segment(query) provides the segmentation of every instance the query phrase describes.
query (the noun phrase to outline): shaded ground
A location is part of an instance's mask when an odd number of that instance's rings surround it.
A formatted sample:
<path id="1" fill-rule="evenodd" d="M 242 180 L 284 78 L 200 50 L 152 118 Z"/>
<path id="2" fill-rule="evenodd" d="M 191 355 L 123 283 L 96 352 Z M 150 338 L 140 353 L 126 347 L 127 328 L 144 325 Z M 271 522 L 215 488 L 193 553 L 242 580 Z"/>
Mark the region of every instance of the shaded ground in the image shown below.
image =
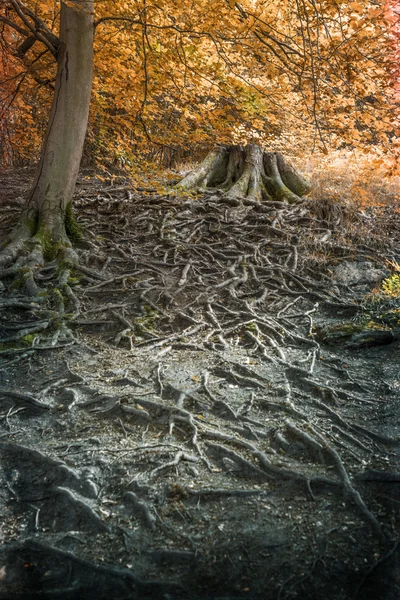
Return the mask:
<path id="1" fill-rule="evenodd" d="M 75 298 L 63 298 L 64 316 L 76 339 L 64 340 L 55 325 L 61 307 L 53 292 L 30 300 L 5 278 L 0 298 L 0 445 L 2 489 L 0 496 L 1 531 L 0 598 L 143 598 L 362 599 L 394 600 L 400 597 L 400 575 L 398 542 L 400 495 L 399 443 L 400 344 L 395 326 L 392 343 L 379 346 L 363 337 L 370 310 L 394 316 L 397 304 L 368 308 L 363 298 L 386 267 L 385 258 L 400 261 L 398 213 L 358 217 L 358 238 L 347 234 L 343 223 L 335 234 L 329 220 L 338 218 L 337 206 L 323 214 L 308 203 L 291 206 L 249 203 L 233 209 L 210 196 L 199 199 L 139 191 L 123 180 L 113 184 L 81 179 L 76 198 L 85 238 L 78 244 L 81 262 L 72 282 Z M 1 194 L 3 234 L 13 223 L 30 177 L 5 173 Z M 372 279 L 341 280 L 338 272 L 363 260 Z M 50 267 L 38 276 L 45 292 L 55 275 Z M 51 323 L 38 334 L 37 322 Z M 23 328 L 25 337 L 11 340 Z M 390 228 L 390 240 L 381 234 Z"/>

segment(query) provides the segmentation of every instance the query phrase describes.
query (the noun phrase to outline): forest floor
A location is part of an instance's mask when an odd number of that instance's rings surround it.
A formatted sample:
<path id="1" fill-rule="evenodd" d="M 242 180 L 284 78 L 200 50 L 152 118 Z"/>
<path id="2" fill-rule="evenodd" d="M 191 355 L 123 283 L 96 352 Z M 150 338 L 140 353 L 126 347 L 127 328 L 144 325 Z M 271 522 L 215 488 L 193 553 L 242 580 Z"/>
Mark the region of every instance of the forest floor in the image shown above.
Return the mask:
<path id="1" fill-rule="evenodd" d="M 376 291 L 400 256 L 400 216 L 394 207 L 358 211 L 332 202 L 228 206 L 211 195 L 197 198 L 137 188 L 127 180 L 104 181 L 88 176 L 79 180 L 75 202 L 84 237 L 77 244 L 81 262 L 70 283 L 74 296 L 63 298 L 54 290 L 55 266 L 50 263 L 39 275 L 42 295 L 28 299 L 16 285 L 4 278 L 0 293 L 0 597 L 9 600 L 28 598 L 96 599 L 109 598 L 314 600 L 398 600 L 400 596 L 400 348 L 399 329 L 400 299 Z M 14 223 L 31 180 L 29 171 L 2 173 L 0 239 Z M 61 314 L 74 337 L 64 339 L 56 326 Z"/>

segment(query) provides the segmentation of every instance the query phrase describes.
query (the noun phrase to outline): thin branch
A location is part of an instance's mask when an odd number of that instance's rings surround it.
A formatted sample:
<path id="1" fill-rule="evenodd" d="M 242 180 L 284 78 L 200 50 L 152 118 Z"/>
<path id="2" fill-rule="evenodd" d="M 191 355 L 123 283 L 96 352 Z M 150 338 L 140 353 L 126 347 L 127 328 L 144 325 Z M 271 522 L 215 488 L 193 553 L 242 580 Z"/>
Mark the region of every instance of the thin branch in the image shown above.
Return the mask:
<path id="1" fill-rule="evenodd" d="M 46 35 L 48 33 L 46 30 L 47 28 L 41 20 L 37 17 L 32 17 L 32 13 L 18 0 L 9 0 L 14 9 L 14 10 L 26 26 L 32 33 L 38 41 L 42 42 L 50 51 L 56 58 L 57 54 L 58 42 L 54 46 L 54 42 L 59 39 L 52 33 L 52 41 L 50 41 Z M 29 16 L 34 19 L 36 23 L 36 27 L 32 25 L 27 16 L 25 16 L 30 12 Z M 38 25 L 40 23 L 40 28 L 44 32 L 38 30 Z"/>
<path id="2" fill-rule="evenodd" d="M 5 17 L 1 15 L 0 16 L 0 21 L 3 22 L 10 27 L 22 35 L 26 37 L 29 37 L 30 33 L 16 24 L 12 21 Z"/>

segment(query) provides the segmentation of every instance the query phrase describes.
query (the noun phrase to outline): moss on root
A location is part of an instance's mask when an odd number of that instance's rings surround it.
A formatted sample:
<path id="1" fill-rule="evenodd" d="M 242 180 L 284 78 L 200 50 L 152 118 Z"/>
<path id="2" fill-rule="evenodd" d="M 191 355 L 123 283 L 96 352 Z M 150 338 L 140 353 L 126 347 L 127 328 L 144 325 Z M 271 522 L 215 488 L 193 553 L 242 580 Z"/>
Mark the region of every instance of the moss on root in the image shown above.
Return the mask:
<path id="1" fill-rule="evenodd" d="M 66 246 L 70 246 L 68 238 L 72 243 L 77 242 L 82 239 L 82 228 L 77 221 L 73 213 L 72 202 L 66 206 L 64 218 L 65 231 L 67 235 L 68 239 L 62 239 L 58 236 L 54 236 L 50 229 L 46 227 L 44 223 L 38 226 L 37 222 L 32 219 L 26 219 L 24 224 L 31 233 L 31 239 L 27 242 L 33 247 L 38 243 L 42 250 L 43 256 L 46 261 L 50 261 L 57 258 L 61 259 L 65 252 Z M 67 263 L 65 268 L 70 268 L 73 263 Z"/>
<path id="2" fill-rule="evenodd" d="M 66 207 L 65 214 L 65 224 L 66 232 L 71 242 L 79 242 L 82 238 L 82 226 L 78 222 L 73 212 L 72 203 L 68 203 Z"/>
<path id="3" fill-rule="evenodd" d="M 35 234 L 31 241 L 32 244 L 39 243 L 42 249 L 43 257 L 46 261 L 52 261 L 57 259 L 59 264 L 59 270 L 72 268 L 74 263 L 63 258 L 66 252 L 67 247 L 69 247 L 69 242 L 67 241 L 54 240 L 50 232 L 46 229 L 42 229 Z"/>
<path id="4" fill-rule="evenodd" d="M 79 285 L 81 280 L 81 277 L 75 274 L 74 275 L 70 275 L 68 279 L 68 285 L 72 286 Z"/>
<path id="5" fill-rule="evenodd" d="M 42 249 L 43 257 L 45 260 L 49 261 L 53 260 L 56 256 L 58 250 L 59 242 L 54 242 L 53 238 L 49 230 L 43 227 L 37 230 L 31 241 L 32 244 L 36 244 L 39 243 Z"/>
<path id="6" fill-rule="evenodd" d="M 252 322 L 251 322 L 247 324 L 245 329 L 252 333 L 256 334 L 258 333 L 258 329 L 256 323 Z"/>
<path id="7" fill-rule="evenodd" d="M 10 290 L 15 292 L 23 289 L 25 285 L 27 275 L 32 271 L 29 267 L 21 267 L 18 271 L 12 282 L 10 286 Z"/>
<path id="8" fill-rule="evenodd" d="M 321 341 L 328 343 L 333 343 L 342 341 L 346 340 L 350 338 L 354 335 L 362 332 L 366 329 L 368 329 L 367 323 L 347 322 L 343 322 L 338 324 L 333 325 L 322 328 L 317 334 L 317 338 Z"/>
<path id="9" fill-rule="evenodd" d="M 33 236 L 34 235 L 37 228 L 37 219 L 28 218 L 28 217 L 24 219 L 23 224 L 26 229 L 30 232 L 31 236 Z"/>
<path id="10" fill-rule="evenodd" d="M 8 351 L 18 350 L 22 350 L 32 346 L 33 343 L 36 336 L 36 334 L 28 334 L 16 341 L 4 342 L 0 343 L 0 352 L 4 353 Z"/>
<path id="11" fill-rule="evenodd" d="M 161 317 L 150 305 L 145 304 L 143 307 L 144 313 L 141 317 L 137 317 L 134 321 L 136 334 L 140 335 L 144 332 L 146 333 L 150 332 L 150 333 L 154 332 L 157 322 Z"/>
<path id="12" fill-rule="evenodd" d="M 338 343 L 346 341 L 359 334 L 363 334 L 374 331 L 390 331 L 395 329 L 400 323 L 400 311 L 390 311 L 390 314 L 364 314 L 360 320 L 356 322 L 349 321 L 325 327 L 317 332 L 317 338 L 321 341 L 330 344 Z"/>

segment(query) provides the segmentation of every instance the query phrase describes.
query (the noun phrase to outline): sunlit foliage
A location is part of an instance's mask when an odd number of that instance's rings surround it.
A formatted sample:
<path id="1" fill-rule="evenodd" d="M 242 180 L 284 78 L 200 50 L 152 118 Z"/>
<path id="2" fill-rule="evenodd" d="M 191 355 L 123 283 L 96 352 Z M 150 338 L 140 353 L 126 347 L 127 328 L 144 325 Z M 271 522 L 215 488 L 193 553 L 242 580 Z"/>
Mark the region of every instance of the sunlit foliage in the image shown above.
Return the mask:
<path id="1" fill-rule="evenodd" d="M 395 117 L 398 105 L 393 82 L 393 19 L 384 4 L 369 0 L 347 2 L 303 0 L 244 0 L 240 3 L 228 0 L 181 2 L 162 0 L 152 5 L 145 0 L 96 0 L 95 70 L 91 115 L 86 155 L 128 166 L 141 157 L 161 156 L 172 161 L 216 142 L 242 142 L 254 140 L 266 145 L 290 146 L 292 152 L 333 147 L 363 147 L 369 150 L 373 144 L 386 151 L 396 146 Z M 37 27 L 34 17 L 27 17 L 27 23 L 18 15 L 18 6 L 39 16 L 50 32 L 58 30 L 59 2 L 44 0 L 4 0 L 0 7 L 2 83 L 0 95 L 1 111 L 9 142 L 13 143 L 14 157 L 31 160 L 40 146 L 52 96 L 55 73 L 54 57 L 47 46 L 38 40 L 29 47 L 26 23 Z"/>

